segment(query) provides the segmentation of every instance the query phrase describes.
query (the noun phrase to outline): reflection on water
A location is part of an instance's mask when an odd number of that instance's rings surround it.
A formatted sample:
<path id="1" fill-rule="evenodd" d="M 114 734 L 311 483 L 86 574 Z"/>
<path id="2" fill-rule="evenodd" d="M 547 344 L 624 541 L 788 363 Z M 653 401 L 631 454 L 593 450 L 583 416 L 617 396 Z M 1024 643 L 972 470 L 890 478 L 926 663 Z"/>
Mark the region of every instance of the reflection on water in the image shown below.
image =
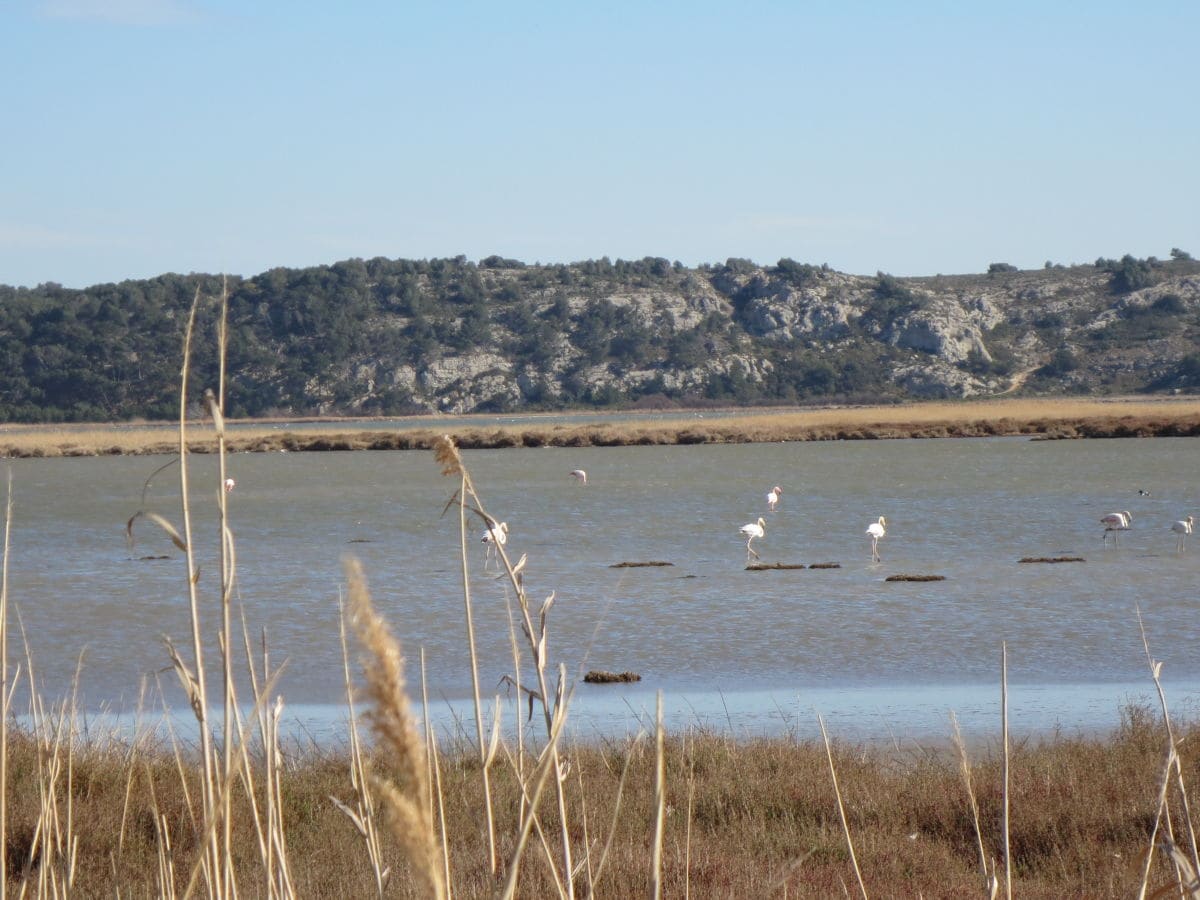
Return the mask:
<path id="1" fill-rule="evenodd" d="M 1200 676 L 1200 626 L 1194 613 L 1200 545 L 1177 555 L 1170 523 L 1200 508 L 1190 477 L 1196 445 L 1192 439 L 1049 442 L 989 439 L 476 451 L 464 454 L 489 511 L 509 524 L 509 554 L 528 553 L 527 584 L 535 604 L 554 591 L 549 655 L 574 677 L 589 669 L 639 672 L 641 684 L 617 689 L 579 686 L 577 716 L 582 730 L 621 731 L 663 689 L 677 721 L 743 730 L 811 728 L 813 708 L 844 730 L 896 732 L 923 722 L 942 733 L 948 707 L 997 720 L 1000 642 L 1008 644 L 1014 725 L 1026 714 L 1043 726 L 1116 721 L 1116 705 L 1151 684 L 1135 608 L 1140 605 L 1152 654 L 1162 661 L 1170 699 L 1186 705 Z M 239 570 L 238 592 L 253 643 L 264 633 L 275 664 L 286 664 L 277 689 L 296 708 L 338 704 L 343 690 L 336 607 L 344 553 L 362 558 L 375 599 L 413 660 L 425 648 L 430 696 L 445 710 L 470 695 L 456 513 L 441 514 L 457 483 L 441 477 L 430 454 L 410 451 L 308 454 L 237 454 L 228 461 L 238 486 L 230 498 Z M 16 460 L 10 595 L 28 635 L 36 678 L 48 697 L 65 695 L 82 652 L 81 696 L 86 707 L 133 710 L 144 679 L 182 706 L 159 636 L 190 647 L 183 557 L 153 524 L 140 520 L 132 552 L 125 545 L 123 526 L 138 505 L 143 481 L 163 460 L 131 458 Z M 503 582 L 483 572 L 482 526 L 469 524 L 469 564 L 484 693 L 500 693 L 499 677 L 511 669 L 510 599 Z M 206 632 L 216 634 L 216 460 L 193 456 L 194 529 Z M 754 544 L 766 562 L 838 562 L 841 568 L 747 572 L 739 527 L 763 515 L 767 536 Z M 180 525 L 177 473 L 168 469 L 150 487 L 149 506 Z M 1102 546 L 1100 516 L 1117 508 L 1134 513 L 1119 550 Z M 881 563 L 871 563 L 866 524 L 886 515 Z M 1020 564 L 1022 556 L 1084 556 L 1084 563 Z M 939 582 L 886 583 L 897 573 L 945 575 Z M 671 567 L 613 569 L 617 561 L 669 560 Z M 775 483 L 785 488 L 777 511 L 767 512 L 764 494 Z M 586 487 L 567 476 L 578 467 L 590 473 Z"/>

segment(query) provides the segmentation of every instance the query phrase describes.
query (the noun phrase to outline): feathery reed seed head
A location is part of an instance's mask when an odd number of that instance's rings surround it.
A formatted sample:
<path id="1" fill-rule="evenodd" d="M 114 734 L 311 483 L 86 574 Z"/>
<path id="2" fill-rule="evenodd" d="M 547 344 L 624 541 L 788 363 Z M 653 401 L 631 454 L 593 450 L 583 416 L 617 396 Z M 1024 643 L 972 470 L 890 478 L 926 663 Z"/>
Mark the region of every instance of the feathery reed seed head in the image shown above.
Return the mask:
<path id="1" fill-rule="evenodd" d="M 462 476 L 464 472 L 462 459 L 458 449 L 449 435 L 442 435 L 434 441 L 435 460 L 442 465 L 442 474 L 446 476 L 453 475 Z"/>
<path id="2" fill-rule="evenodd" d="M 399 645 L 387 625 L 374 609 L 361 564 L 357 559 L 347 557 L 344 562 L 351 622 L 360 641 L 370 655 L 364 662 L 364 672 L 372 707 L 368 714 L 381 751 L 390 763 L 388 777 L 376 776 L 371 779 L 374 790 L 381 799 L 385 819 L 412 865 L 414 875 L 422 884 L 421 896 L 440 898 L 445 896 L 445 887 L 437 859 L 437 847 L 433 825 L 424 741 L 418 732 L 406 692 L 403 657 Z"/>

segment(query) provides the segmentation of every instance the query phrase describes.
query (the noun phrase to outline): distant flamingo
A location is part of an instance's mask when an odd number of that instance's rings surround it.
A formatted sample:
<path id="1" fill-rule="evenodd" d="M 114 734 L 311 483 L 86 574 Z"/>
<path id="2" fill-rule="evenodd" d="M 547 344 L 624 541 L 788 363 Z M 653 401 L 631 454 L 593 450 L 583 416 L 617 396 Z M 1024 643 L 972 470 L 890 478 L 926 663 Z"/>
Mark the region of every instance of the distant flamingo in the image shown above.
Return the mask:
<path id="1" fill-rule="evenodd" d="M 872 561 L 880 561 L 881 557 L 878 551 L 878 543 L 886 534 L 886 522 L 885 517 L 880 516 L 877 522 L 871 523 L 866 530 L 866 534 L 870 536 L 871 540 L 872 556 Z"/>
<path id="2" fill-rule="evenodd" d="M 1114 545 L 1119 547 L 1119 536 L 1118 532 L 1122 530 L 1129 530 L 1132 517 L 1130 511 L 1122 511 L 1108 514 L 1104 516 L 1098 521 L 1105 526 L 1103 539 L 1106 544 L 1108 535 L 1112 531 L 1114 538 Z"/>
<path id="3" fill-rule="evenodd" d="M 236 485 L 235 480 L 231 477 L 227 477 L 224 482 L 224 490 L 226 494 L 231 493 L 234 489 Z"/>
<path id="4" fill-rule="evenodd" d="M 570 471 L 569 476 L 577 482 L 586 486 L 588 478 L 586 471 L 582 469 L 578 469 Z"/>
<path id="5" fill-rule="evenodd" d="M 776 484 L 766 496 L 769 511 L 774 511 L 779 500 L 782 494 L 782 488 Z"/>
<path id="6" fill-rule="evenodd" d="M 764 537 L 765 533 L 765 520 L 760 516 L 755 523 L 750 523 L 745 525 L 740 528 L 741 535 L 747 537 L 747 563 L 752 555 L 756 559 L 760 558 L 757 552 L 752 549 L 751 544 L 754 539 Z"/>
<path id="7" fill-rule="evenodd" d="M 497 523 L 493 523 L 484 533 L 480 541 L 486 545 L 485 554 L 485 572 L 488 567 L 489 560 L 498 555 L 496 548 L 505 545 L 507 541 L 508 526 L 506 522 Z"/>
<path id="8" fill-rule="evenodd" d="M 1185 548 L 1186 536 L 1193 534 L 1194 522 L 1194 517 L 1190 515 L 1183 520 L 1177 521 L 1172 524 L 1171 529 L 1177 536 L 1177 552 L 1182 552 Z"/>

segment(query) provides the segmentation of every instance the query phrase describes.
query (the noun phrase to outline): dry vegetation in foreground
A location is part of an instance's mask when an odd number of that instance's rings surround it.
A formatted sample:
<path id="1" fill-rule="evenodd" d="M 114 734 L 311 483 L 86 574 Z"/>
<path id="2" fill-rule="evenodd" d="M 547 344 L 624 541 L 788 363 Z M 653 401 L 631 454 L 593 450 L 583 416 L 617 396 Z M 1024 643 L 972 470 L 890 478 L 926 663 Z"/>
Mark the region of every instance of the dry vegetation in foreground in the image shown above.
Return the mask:
<path id="1" fill-rule="evenodd" d="M 741 740 L 700 732 L 668 736 L 664 743 L 665 785 L 661 880 L 664 897 L 827 897 L 858 893 L 823 745 L 782 739 Z M 1015 746 L 1010 759 L 1011 843 L 1014 895 L 1023 898 L 1132 898 L 1139 894 L 1163 773 L 1166 733 L 1150 710 L 1131 707 L 1110 739 L 1061 737 Z M 971 808 L 958 757 L 947 751 L 867 748 L 835 743 L 831 754 L 868 897 L 987 898 Z M 107 745 L 75 747 L 70 781 L 75 889 L 86 896 L 160 897 L 160 857 L 167 839 L 180 892 L 203 842 L 194 808 L 199 779 L 194 759 L 180 769 L 168 747 Z M 570 836 L 579 853 L 578 897 L 646 897 L 652 894 L 657 759 L 653 740 L 629 738 L 596 745 L 564 746 Z M 284 829 L 291 890 L 299 897 L 378 897 L 375 866 L 365 835 L 333 801 L 355 806 L 349 752 L 281 757 L 279 818 Z M 529 774 L 538 765 L 535 753 L 497 765 L 490 786 L 501 865 L 491 874 L 479 759 L 472 745 L 439 753 L 440 794 L 432 809 L 444 808 L 452 895 L 483 898 L 500 894 L 509 873 L 524 808 L 519 765 Z M 8 878 L 36 881 L 39 868 L 62 860 L 61 850 L 40 844 L 48 749 L 25 734 L 10 737 Z M 239 785 L 232 806 L 232 864 L 238 891 L 243 896 L 289 896 L 267 884 L 247 792 Z M 976 752 L 971 772 L 986 860 L 1002 860 L 1003 774 L 999 751 Z M 557 852 L 559 818 L 553 803 L 543 802 L 539 824 L 547 842 L 527 846 L 515 894 L 533 899 L 559 896 L 550 861 Z M 384 828 L 377 839 L 378 861 L 392 872 L 385 897 L 432 897 L 416 878 L 399 837 Z M 1151 890 L 1175 881 L 1165 857 L 1157 854 L 1150 873 Z M 65 815 L 68 794 L 65 770 L 47 799 Z M 388 772 L 391 757 L 382 749 L 369 755 L 367 767 Z M 1177 742 L 1191 747 L 1200 736 L 1193 726 L 1176 735 Z M 1200 789 L 1196 766 L 1185 767 L 1188 790 Z M 1177 809 L 1173 833 L 1183 843 L 1186 829 Z M 266 763 L 257 753 L 248 765 L 259 771 Z"/>
<path id="2" fill-rule="evenodd" d="M 1162 710 L 1128 709 L 1120 730 L 1108 740 L 1066 738 L 1011 746 L 1004 714 L 996 746 L 972 764 L 961 740 L 953 752 L 874 750 L 829 741 L 802 743 L 788 739 L 738 741 L 709 733 L 665 734 L 660 701 L 652 735 L 578 746 L 562 741 L 573 691 L 564 667 L 551 664 L 550 627 L 554 594 L 535 604 L 524 589 L 525 555 L 514 562 L 503 545 L 496 547 L 508 587 L 513 684 L 529 698 L 530 723 L 507 738 L 479 690 L 466 551 L 479 519 L 493 523 L 453 440 L 443 437 L 434 446 L 460 525 L 465 629 L 475 689 L 472 732 L 443 749 L 412 707 L 400 645 L 375 611 L 361 565 L 347 559 L 342 642 L 349 722 L 344 750 L 289 752 L 279 738 L 284 699 L 275 696 L 269 654 L 233 627 L 237 560 L 223 492 L 226 434 L 221 391 L 204 395 L 219 458 L 220 571 L 201 580 L 194 557 L 187 422 L 179 423 L 180 524 L 143 508 L 128 525 L 162 527 L 185 553 L 191 646 L 163 650 L 189 698 L 199 737 L 192 748 L 140 737 L 87 742 L 70 700 L 49 709 L 32 690 L 27 722 L 18 727 L 13 715 L 14 691 L 32 668 L 10 661 L 8 565 L 11 484 L 0 586 L 0 896 L 253 897 L 474 897 L 787 896 L 988 897 L 1062 897 L 1193 896 L 1200 863 L 1187 797 L 1196 787 L 1198 768 L 1176 752 L 1200 739 L 1200 726 L 1173 731 L 1156 663 L 1147 655 Z M 361 649 L 363 688 L 353 690 L 347 633 L 352 630 Z M 186 331 L 180 409 L 185 409 L 195 303 Z M 234 666 L 249 672 L 250 689 L 239 702 Z M 224 359 L 224 303 L 217 340 Z M 370 746 L 359 732 L 360 717 L 370 725 Z"/>
<path id="3" fill-rule="evenodd" d="M 595 414 L 595 424 L 525 424 L 509 426 L 448 426 L 431 417 L 405 421 L 405 428 L 387 430 L 384 423 L 347 423 L 345 430 L 333 430 L 326 424 L 298 422 L 281 431 L 278 426 L 243 423 L 226 434 L 227 449 L 232 452 L 383 450 L 431 449 L 439 436 L 448 432 L 464 449 L 557 446 L 564 447 L 961 437 L 1027 435 L 1045 439 L 1172 436 L 1200 436 L 1200 398 L 1150 399 L 1008 399 L 777 411 L 753 411 L 704 419 L 682 415 L 678 418 L 608 422 L 603 414 Z M 177 443 L 164 427 L 96 426 L 19 426 L 0 431 L 0 457 L 42 457 L 172 453 Z M 216 436 L 207 421 L 194 424 L 189 450 L 196 453 L 214 452 Z"/>

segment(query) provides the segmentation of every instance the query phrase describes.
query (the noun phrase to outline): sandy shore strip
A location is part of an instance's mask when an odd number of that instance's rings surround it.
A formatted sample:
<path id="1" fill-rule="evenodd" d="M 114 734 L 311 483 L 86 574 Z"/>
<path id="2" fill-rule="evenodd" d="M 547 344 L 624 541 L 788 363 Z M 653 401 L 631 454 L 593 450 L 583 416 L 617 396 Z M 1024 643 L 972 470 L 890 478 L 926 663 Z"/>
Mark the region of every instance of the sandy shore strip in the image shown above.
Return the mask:
<path id="1" fill-rule="evenodd" d="M 286 423 L 239 421 L 226 434 L 230 452 L 320 451 L 428 449 L 437 436 L 450 432 L 462 447 L 472 449 L 555 446 L 565 447 L 962 437 L 1025 435 L 1041 439 L 1200 436 L 1200 396 L 1159 398 L 1081 399 L 1008 399 L 892 405 L 679 412 L 678 417 L 660 412 L 644 416 L 634 412 L 571 413 L 572 423 L 563 425 L 552 413 L 544 418 L 524 416 L 519 424 L 495 424 L 495 416 L 481 417 L 478 426 L 467 416 L 447 421 L 435 416 L 399 419 L 349 420 L 340 428 L 337 420 L 300 420 Z M 171 422 L 103 425 L 0 425 L 0 457 L 42 457 L 177 453 L 179 427 Z M 188 426 L 189 450 L 200 453 L 216 451 L 216 440 L 210 421 L 202 420 Z"/>

